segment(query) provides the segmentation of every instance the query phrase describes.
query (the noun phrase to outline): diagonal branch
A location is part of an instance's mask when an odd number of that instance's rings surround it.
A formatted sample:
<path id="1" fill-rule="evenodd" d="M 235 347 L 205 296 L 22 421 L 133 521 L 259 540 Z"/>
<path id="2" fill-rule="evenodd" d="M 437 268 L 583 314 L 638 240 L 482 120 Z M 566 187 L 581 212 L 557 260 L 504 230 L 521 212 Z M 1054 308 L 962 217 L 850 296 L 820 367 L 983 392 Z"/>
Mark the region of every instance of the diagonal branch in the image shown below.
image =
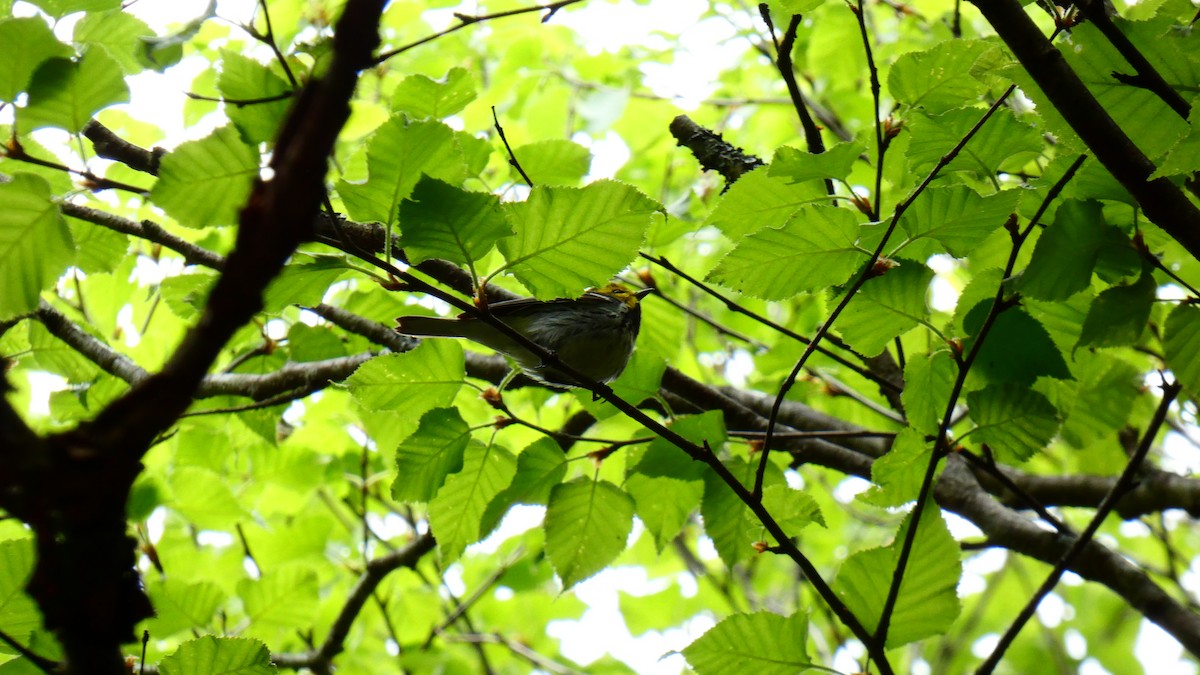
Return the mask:
<path id="1" fill-rule="evenodd" d="M 416 539 L 406 547 L 398 551 L 370 561 L 349 595 L 331 626 L 328 634 L 320 647 L 311 652 L 299 654 L 272 654 L 272 661 L 278 666 L 297 670 L 308 668 L 318 672 L 331 668 L 333 658 L 342 652 L 351 627 L 364 606 L 381 582 L 392 572 L 402 568 L 415 568 L 421 558 L 434 549 L 436 542 L 432 534 L 426 533 Z"/>

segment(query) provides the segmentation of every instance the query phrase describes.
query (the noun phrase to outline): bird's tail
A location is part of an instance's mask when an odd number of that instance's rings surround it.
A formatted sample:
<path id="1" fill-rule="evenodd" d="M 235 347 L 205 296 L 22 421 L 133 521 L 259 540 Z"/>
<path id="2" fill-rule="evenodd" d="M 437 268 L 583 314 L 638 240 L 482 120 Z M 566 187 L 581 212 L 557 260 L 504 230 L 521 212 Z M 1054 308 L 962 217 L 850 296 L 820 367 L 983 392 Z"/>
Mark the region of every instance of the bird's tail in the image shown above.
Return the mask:
<path id="1" fill-rule="evenodd" d="M 426 336 L 457 337 L 465 337 L 462 328 L 462 322 L 456 319 L 450 319 L 420 316 L 404 316 L 396 318 L 397 324 L 395 331 L 401 334 L 417 337 Z"/>

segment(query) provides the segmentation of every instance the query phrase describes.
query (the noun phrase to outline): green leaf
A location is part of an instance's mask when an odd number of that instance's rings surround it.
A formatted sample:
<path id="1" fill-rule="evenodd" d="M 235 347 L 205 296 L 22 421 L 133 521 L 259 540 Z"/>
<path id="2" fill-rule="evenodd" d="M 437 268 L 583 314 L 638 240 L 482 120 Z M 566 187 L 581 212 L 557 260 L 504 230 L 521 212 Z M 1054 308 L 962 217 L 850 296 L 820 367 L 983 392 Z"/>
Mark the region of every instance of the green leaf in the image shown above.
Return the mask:
<path id="1" fill-rule="evenodd" d="M 1010 308 L 1000 313 L 994 321 L 976 358 L 972 372 L 983 375 L 989 382 L 1012 382 L 1028 385 L 1042 375 L 1069 380 L 1072 376 L 1061 352 L 1051 338 L 1045 327 L 1022 309 Z M 964 328 L 970 337 L 963 342 L 964 354 L 973 348 L 993 300 L 985 300 L 978 303 L 964 318 Z"/>
<path id="2" fill-rule="evenodd" d="M 75 266 L 87 274 L 112 273 L 125 258 L 130 246 L 130 239 L 128 235 L 68 217 L 67 222 L 71 237 L 75 244 L 76 252 Z"/>
<path id="3" fill-rule="evenodd" d="M 932 451 L 931 445 L 925 441 L 924 434 L 909 426 L 898 433 L 887 453 L 873 462 L 871 470 L 871 480 L 875 485 L 860 498 L 865 502 L 880 507 L 896 507 L 916 500 L 927 470 Z M 943 467 L 939 466 L 936 470 L 939 474 Z"/>
<path id="4" fill-rule="evenodd" d="M 308 625 L 316 618 L 318 607 L 318 582 L 316 574 L 313 570 L 295 565 L 265 572 L 259 580 L 245 579 L 238 582 L 237 590 L 253 628 L 260 630 L 267 628 L 287 629 L 296 626 Z"/>
<path id="5" fill-rule="evenodd" d="M 1094 24 L 1085 23 L 1071 29 L 1071 49 L 1062 50 L 1063 57 L 1093 93 L 1099 103 L 1147 156 L 1156 157 L 1167 151 L 1189 130 L 1186 121 L 1173 112 L 1159 96 L 1146 88 L 1132 86 L 1112 76 L 1114 72 L 1129 73 L 1129 65 L 1120 53 Z M 1166 77 L 1173 87 L 1193 88 L 1200 83 L 1200 70 L 1196 67 L 1194 57 L 1183 59 L 1181 54 L 1169 64 L 1171 71 Z M 1174 28 L 1150 24 L 1145 26 L 1147 34 L 1131 38 L 1134 44 L 1154 46 L 1178 42 L 1170 36 Z M 1139 34 L 1138 22 L 1130 22 L 1122 25 L 1122 30 L 1133 35 Z M 1041 111 L 1041 96 L 1031 96 Z"/>
<path id="6" fill-rule="evenodd" d="M 707 279 L 752 296 L 770 300 L 779 300 L 789 298 L 801 292 L 809 292 L 845 283 L 866 259 L 867 255 L 856 246 L 858 234 L 858 219 L 850 210 L 823 206 L 804 206 L 795 212 L 781 228 L 767 227 L 743 238 L 733 250 L 723 258 Z"/>
<path id="7" fill-rule="evenodd" d="M 508 489 L 514 495 L 513 503 L 532 504 L 545 504 L 549 498 L 551 489 L 566 476 L 567 465 L 563 450 L 551 438 L 541 438 L 524 449 L 517 458 L 517 473 Z"/>
<path id="8" fill-rule="evenodd" d="M 121 67 L 101 48 L 93 48 L 76 60 L 65 58 L 52 58 L 43 62 L 34 73 L 28 91 L 28 105 L 18 111 L 18 119 L 25 131 L 44 127 L 58 127 L 72 133 L 79 132 L 96 113 L 108 106 L 129 101 L 129 89 L 123 78 Z"/>
<path id="9" fill-rule="evenodd" d="M 515 504 L 526 504 L 545 505 L 554 486 L 561 483 L 567 472 L 567 465 L 563 449 L 552 439 L 544 437 L 528 445 L 518 456 L 516 472 L 511 483 L 490 502 L 482 518 L 480 530 L 482 534 L 490 533 L 498 524 L 510 507 Z"/>
<path id="10" fill-rule="evenodd" d="M 977 180 L 991 183 L 1002 168 L 1020 169 L 1021 164 L 1037 157 L 1044 150 L 1044 141 L 1039 130 L 1020 120 L 1009 109 L 1003 108 L 995 113 L 975 134 L 954 159 L 941 170 L 943 177 L 952 173 L 963 173 Z M 914 114 L 910 124 L 906 119 L 906 127 L 911 133 L 906 155 L 909 162 L 909 171 L 921 174 L 930 170 L 975 127 L 985 112 L 979 108 L 967 107 L 953 109 L 940 114 Z"/>
<path id="11" fill-rule="evenodd" d="M 191 274 L 183 274 L 164 279 L 160 287 L 160 293 L 167 306 L 177 317 L 190 320 L 195 318 L 205 305 L 209 292 L 218 279 L 217 275 L 206 270 L 198 270 Z"/>
<path id="12" fill-rule="evenodd" d="M 5 205 L 0 211 L 0 285 L 4 290 L 0 294 L 0 321 L 31 311 L 37 307 L 39 294 L 51 286 L 74 260 L 74 245 L 68 228 L 60 214 L 58 205 L 52 201 L 49 184 L 42 178 L 28 174 L 20 173 L 13 176 L 10 182 L 0 184 L 0 203 Z"/>
<path id="13" fill-rule="evenodd" d="M 938 509 L 930 504 L 923 512 L 889 623 L 886 647 L 893 648 L 945 632 L 958 616 L 961 607 L 956 591 L 962 572 L 961 555 L 958 545 L 950 534 Z M 902 524 L 892 544 L 886 547 L 861 551 L 850 556 L 843 564 L 834 583 L 834 590 L 870 632 L 878 626 L 904 539 L 914 520 L 910 513 Z"/>
<path id="14" fill-rule="evenodd" d="M 41 615 L 33 601 L 25 592 L 25 587 L 33 571 L 35 557 L 32 539 L 12 539 L 0 542 L 0 627 L 5 633 L 22 639 L 41 627 Z"/>
<path id="15" fill-rule="evenodd" d="M 1200 135 L 1200 112 L 1197 107 L 1193 105 L 1188 116 L 1189 130 L 1187 134 L 1178 140 L 1170 150 L 1166 158 L 1150 176 L 1151 180 L 1161 177 L 1184 175 L 1190 174 L 1200 170 Z"/>
<path id="16" fill-rule="evenodd" d="M 1188 304 L 1180 304 L 1168 316 L 1165 324 L 1163 340 L 1163 351 L 1167 366 L 1171 369 L 1176 379 L 1194 396 L 1200 395 L 1200 358 L 1196 358 L 1200 351 L 1200 306 Z"/>
<path id="17" fill-rule="evenodd" d="M 490 194 L 466 191 L 436 179 L 424 177 L 415 187 L 410 197 L 400 204 L 401 244 L 413 265 L 432 258 L 439 258 L 462 264 L 470 264 L 482 258 L 494 247 L 497 241 L 513 234 L 502 212 L 498 198 Z"/>
<path id="18" fill-rule="evenodd" d="M 784 483 L 763 488 L 762 504 L 788 536 L 792 537 L 798 535 L 799 531 L 814 522 L 825 528 L 825 521 L 818 504 L 809 493 L 794 489 Z M 760 525 L 758 518 L 751 513 L 749 517 L 754 525 Z"/>
<path id="19" fill-rule="evenodd" d="M 466 450 L 461 471 L 450 475 L 430 503 L 429 510 L 430 527 L 437 539 L 443 562 L 448 563 L 457 559 L 468 545 L 477 541 L 483 536 L 481 525 L 484 514 L 490 502 L 511 483 L 516 471 L 517 461 L 511 452 L 497 445 L 486 446 L 474 441 Z"/>
<path id="20" fill-rule="evenodd" d="M 267 313 L 277 313 L 292 305 L 315 306 L 319 304 L 330 286 L 348 271 L 344 260 L 330 256 L 321 256 L 307 262 L 290 264 L 284 267 L 281 273 L 272 280 L 263 294 L 263 311 Z"/>
<path id="21" fill-rule="evenodd" d="M 45 21 L 36 17 L 22 18 L 8 18 L 0 22 L 0 61 L 6 65 L 0 69 L 0 101 L 11 103 L 15 102 L 19 94 L 27 90 L 31 78 L 40 65 L 48 59 L 69 56 L 72 52 L 71 48 L 58 41 Z"/>
<path id="22" fill-rule="evenodd" d="M 513 150 L 522 168 L 535 186 L 555 185 L 568 186 L 578 185 L 588 173 L 591 165 L 591 154 L 589 150 L 573 142 L 560 139 L 550 139 L 524 145 Z"/>
<path id="23" fill-rule="evenodd" d="M 849 176 L 853 165 L 865 151 L 865 146 L 860 143 L 845 142 L 837 144 L 822 153 L 814 154 L 790 147 L 785 146 L 778 149 L 768 167 L 768 177 L 785 177 L 796 183 L 810 180 L 827 179 L 846 180 Z"/>
<path id="24" fill-rule="evenodd" d="M 953 359 L 948 351 L 940 350 L 929 354 L 917 354 L 910 357 L 905 366 L 904 375 L 905 386 L 901 396 L 909 424 L 916 430 L 928 435 L 937 435 L 957 374 L 957 369 Z"/>
<path id="25" fill-rule="evenodd" d="M 1053 439 L 1059 428 L 1059 412 L 1043 394 L 1015 383 L 1005 383 L 969 393 L 967 399 L 971 417 L 978 426 L 969 433 L 975 442 L 988 444 L 1005 460 L 1025 461 L 1042 449 Z"/>
<path id="26" fill-rule="evenodd" d="M 266 644 L 256 639 L 217 637 L 209 635 L 183 643 L 174 653 L 162 660 L 159 672 L 163 675 L 203 675 L 226 674 L 249 675 L 268 675 L 278 672 L 271 660 L 270 652 Z"/>
<path id="27" fill-rule="evenodd" d="M 923 264 L 906 260 L 901 262 L 900 266 L 889 270 L 881 276 L 870 279 L 862 287 L 834 325 L 845 341 L 862 354 L 872 356 L 880 353 L 889 342 L 927 320 L 929 312 L 926 299 L 933 272 Z"/>
<path id="28" fill-rule="evenodd" d="M 1038 240 L 1031 261 L 1021 277 L 1019 288 L 1022 293 L 1035 298 L 1052 301 L 1063 300 L 1089 287 L 1106 226 L 1099 201 L 1088 201 L 1066 200 L 1058 207 L 1054 222 L 1045 229 Z"/>
<path id="29" fill-rule="evenodd" d="M 775 21 L 787 23 L 783 20 L 793 15 L 800 14 L 805 14 L 819 7 L 824 4 L 825 0 L 768 0 L 768 4 Z"/>
<path id="30" fill-rule="evenodd" d="M 254 181 L 259 172 L 259 157 L 257 149 L 243 142 L 235 128 L 227 125 L 215 131 L 205 138 L 184 143 L 162 158 L 158 179 L 151 192 L 151 200 L 182 225 L 195 228 L 235 224 L 238 219 L 238 213 L 249 195 Z"/>
<path id="31" fill-rule="evenodd" d="M 1061 398 L 1052 396 L 1051 400 L 1064 416 L 1064 423 L 1059 433 L 1061 438 L 1077 448 L 1086 448 L 1125 426 L 1134 411 L 1143 379 L 1141 372 L 1133 366 L 1121 360 L 1105 355 L 1096 355 L 1089 363 L 1076 387 L 1068 387 L 1069 391 Z"/>
<path id="32" fill-rule="evenodd" d="M 644 239 L 653 214 L 662 207 L 634 188 L 615 181 L 603 179 L 581 189 L 561 187 L 536 187 L 526 202 L 505 204 L 505 214 L 517 234 L 499 241 L 499 247 L 514 275 L 540 299 L 577 295 L 583 288 L 605 282 L 633 261 Z"/>
<path id="33" fill-rule="evenodd" d="M 790 675 L 804 671 L 812 664 L 807 653 L 808 618 L 804 612 L 797 612 L 788 618 L 766 611 L 751 614 L 736 614 L 726 617 L 681 652 L 698 675 L 751 672 L 761 675 Z"/>
<path id="34" fill-rule="evenodd" d="M 183 55 L 183 47 L 197 35 L 208 20 L 216 16 L 217 2 L 210 0 L 202 13 L 181 26 L 164 35 L 143 39 L 143 48 L 140 57 L 144 65 L 159 72 L 163 72 L 180 61 Z M 277 24 L 274 37 L 278 40 L 282 34 Z M 272 14 L 278 18 L 281 10 L 276 10 Z"/>
<path id="35" fill-rule="evenodd" d="M 368 410 L 391 411 L 416 419 L 432 408 L 451 406 L 464 378 L 464 359 L 461 347 L 450 340 L 429 339 L 410 352 L 379 356 L 362 365 L 346 380 L 345 385 L 356 400 Z"/>
<path id="36" fill-rule="evenodd" d="M 633 524 L 634 505 L 632 499 L 615 485 L 606 481 L 579 478 L 556 486 L 551 491 L 545 519 L 546 554 L 562 582 L 564 591 L 602 570 L 618 556 L 624 549 Z"/>
<path id="37" fill-rule="evenodd" d="M 631 470 L 653 477 L 672 477 L 686 479 L 693 479 L 702 476 L 705 472 L 703 465 L 693 460 L 683 451 L 672 443 L 662 438 L 655 438 L 638 459 Z M 727 434 L 722 415 L 717 411 L 709 411 L 704 413 L 677 417 L 667 426 L 673 431 L 696 445 L 707 445 L 715 450 L 720 448 L 726 442 Z"/>
<path id="38" fill-rule="evenodd" d="M 895 100 L 910 107 L 923 107 L 932 111 L 941 111 L 962 106 L 977 100 L 986 89 L 985 85 L 972 75 L 971 69 L 976 60 L 993 46 L 978 40 L 955 40 L 941 43 L 925 51 L 907 53 L 896 59 L 889 72 L 887 82 L 888 91 Z"/>
<path id="39" fill-rule="evenodd" d="M 42 9 L 48 15 L 56 20 L 76 12 L 97 12 L 119 8 L 122 0 L 34 0 L 30 3 Z"/>
<path id="40" fill-rule="evenodd" d="M 422 417 L 417 431 L 403 441 L 396 451 L 396 477 L 392 486 L 392 497 L 398 501 L 424 503 L 432 499 L 449 475 L 457 472 L 462 468 L 464 455 L 470 436 L 470 429 L 455 408 L 438 408 L 426 412 Z"/>
<path id="41" fill-rule="evenodd" d="M 708 217 L 706 224 L 717 227 L 728 237 L 735 242 L 746 235 L 767 227 L 784 225 L 801 205 L 828 200 L 823 184 L 817 181 L 794 183 L 787 178 L 770 176 L 768 171 L 759 168 L 741 177 L 724 195 Z"/>
<path id="42" fill-rule="evenodd" d="M 290 85 L 267 67 L 252 59 L 230 51 L 222 51 L 217 86 L 222 98 L 228 101 L 256 101 L 242 105 L 235 103 L 225 105 L 226 114 L 250 143 L 265 143 L 274 140 L 279 127 L 292 104 L 291 97 L 272 101 L 261 100 L 282 95 L 292 90 Z"/>
<path id="43" fill-rule="evenodd" d="M 101 48 L 120 65 L 124 73 L 133 75 L 145 69 L 139 58 L 143 48 L 143 39 L 153 36 L 154 32 L 146 23 L 129 13 L 117 9 L 107 12 L 91 13 L 85 16 L 75 25 L 74 40 L 76 44 L 96 45 Z"/>
<path id="44" fill-rule="evenodd" d="M 418 74 L 406 77 L 394 90 L 391 105 L 394 112 L 404 113 L 416 119 L 425 118 L 442 119 L 460 112 L 477 96 L 474 79 L 469 71 L 456 67 L 450 69 L 441 81 L 436 81 L 426 76 Z"/>
<path id="45" fill-rule="evenodd" d="M 636 473 L 626 479 L 624 486 L 634 501 L 637 515 L 654 538 L 655 546 L 660 554 L 682 530 L 691 514 L 699 508 L 704 491 L 704 482 L 698 479 L 687 480 L 668 477 L 654 477 Z"/>
<path id="46" fill-rule="evenodd" d="M 211 581 L 188 582 L 169 577 L 147 581 L 146 588 L 155 612 L 155 617 L 147 622 L 145 629 L 162 639 L 184 630 L 208 627 L 225 598 L 225 594 L 218 585 Z"/>
<path id="47" fill-rule="evenodd" d="M 900 224 L 913 240 L 931 238 L 941 243 L 950 254 L 959 258 L 965 257 L 997 229 L 1003 226 L 1010 215 L 1015 211 L 1019 194 L 1016 190 L 1005 191 L 988 197 L 982 197 L 970 188 L 959 186 L 947 188 L 930 188 L 903 214 Z"/>
<path id="48" fill-rule="evenodd" d="M 342 339 L 343 335 L 328 325 L 315 327 L 300 323 L 295 323 L 288 329 L 287 340 L 287 349 L 290 360 L 297 363 L 321 361 L 326 359 L 343 357 L 348 355 L 346 346 Z"/>
<path id="49" fill-rule="evenodd" d="M 231 527 L 234 522 L 248 515 L 235 498 L 228 485 L 226 479 L 209 469 L 192 466 L 182 466 L 171 473 L 170 484 L 173 495 L 171 506 L 192 523 L 202 529 L 226 529 Z"/>
<path id="50" fill-rule="evenodd" d="M 356 220 L 395 224 L 401 202 L 409 196 L 424 173 L 449 180 L 464 173 L 462 156 L 456 145 L 453 131 L 442 122 L 432 121 L 408 122 L 398 115 L 392 118 L 373 134 L 367 145 L 368 181 L 352 183 L 344 180 L 338 182 L 337 190 L 350 216 Z"/>
<path id="51" fill-rule="evenodd" d="M 667 367 L 666 361 L 646 347 L 635 350 L 621 375 L 611 385 L 615 394 L 624 399 L 642 401 L 656 397 L 660 390 L 661 381 Z M 647 325 L 647 314 L 643 303 L 642 328 Z M 639 337 L 643 334 L 639 332 Z"/>
<path id="52" fill-rule="evenodd" d="M 1147 271 L 1133 284 L 1111 287 L 1100 293 L 1090 307 L 1076 347 L 1110 347 L 1136 344 L 1146 327 L 1155 298 L 1157 286 L 1152 274 Z"/>

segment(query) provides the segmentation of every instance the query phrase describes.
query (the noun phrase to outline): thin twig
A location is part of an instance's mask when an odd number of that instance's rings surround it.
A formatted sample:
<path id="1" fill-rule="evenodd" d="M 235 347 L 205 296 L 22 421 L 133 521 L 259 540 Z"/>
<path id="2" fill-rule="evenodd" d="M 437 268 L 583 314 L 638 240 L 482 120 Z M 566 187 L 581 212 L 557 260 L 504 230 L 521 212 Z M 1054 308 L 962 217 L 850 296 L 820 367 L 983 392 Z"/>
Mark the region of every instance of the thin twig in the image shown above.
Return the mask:
<path id="1" fill-rule="evenodd" d="M 185 97 L 195 100 L 214 102 L 230 105 L 240 108 L 245 106 L 256 105 L 290 99 L 296 96 L 297 91 L 286 91 L 278 94 L 260 97 L 243 99 L 234 99 L 228 98 L 207 96 L 191 92 L 184 92 Z"/>
<path id="2" fill-rule="evenodd" d="M 491 110 L 493 115 L 494 126 L 509 155 L 509 165 L 516 169 L 530 189 L 534 188 L 534 184 L 517 159 L 514 152 L 498 119 L 495 106 L 491 106 Z"/>
<path id="3" fill-rule="evenodd" d="M 538 5 L 482 15 L 468 15 L 455 12 L 454 16 L 460 23 L 439 32 L 400 47 L 383 52 L 374 59 L 373 65 L 378 65 L 397 55 L 455 32 L 473 24 L 506 17 L 538 12 L 546 12 L 542 19 L 542 23 L 547 22 L 559 9 L 583 1 L 581 0 L 559 0 L 558 2 L 542 5 Z"/>
<path id="4" fill-rule="evenodd" d="M 882 185 L 886 147 L 880 101 L 881 87 L 866 24 L 863 0 L 857 0 L 857 6 L 850 6 L 856 17 L 859 27 L 869 72 L 874 114 L 873 124 L 876 146 L 875 188 L 870 200 L 869 217 L 874 221 L 883 210 L 882 193 Z"/>
<path id="5" fill-rule="evenodd" d="M 122 190 L 140 195 L 145 195 L 149 193 L 149 189 L 136 186 L 98 176 L 89 170 L 74 169 L 58 162 L 36 158 L 26 152 L 23 146 L 14 138 L 10 139 L 1 156 L 14 160 L 72 174 L 84 179 L 84 187 L 92 191 L 111 189 Z"/>
<path id="6" fill-rule="evenodd" d="M 277 45 L 274 34 L 268 5 L 266 0 L 260 0 L 259 4 L 262 10 L 266 26 L 266 33 L 263 35 L 257 35 L 255 30 L 248 31 L 257 38 L 269 45 L 286 76 L 292 89 L 297 91 L 300 86 L 289 65 L 286 58 Z"/>

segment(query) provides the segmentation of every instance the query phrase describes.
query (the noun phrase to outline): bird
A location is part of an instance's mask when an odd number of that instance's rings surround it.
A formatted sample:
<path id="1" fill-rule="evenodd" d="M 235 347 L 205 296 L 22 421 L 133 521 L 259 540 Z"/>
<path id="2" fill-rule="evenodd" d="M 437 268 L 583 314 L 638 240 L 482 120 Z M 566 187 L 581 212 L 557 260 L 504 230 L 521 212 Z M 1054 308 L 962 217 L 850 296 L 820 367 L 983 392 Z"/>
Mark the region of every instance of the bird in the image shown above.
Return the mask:
<path id="1" fill-rule="evenodd" d="M 531 297 L 492 303 L 485 311 L 556 356 L 558 360 L 592 381 L 606 383 L 616 379 L 630 360 L 640 327 L 641 313 L 640 300 L 654 288 L 631 290 L 617 282 L 597 288 L 589 288 L 578 298 L 561 298 L 543 301 Z M 424 316 L 403 316 L 397 318 L 396 332 L 413 337 L 447 337 L 466 338 L 508 356 L 529 378 L 553 387 L 574 388 L 583 384 L 544 361 L 526 347 L 494 326 L 474 316 L 462 314 L 455 318 L 441 318 Z"/>

